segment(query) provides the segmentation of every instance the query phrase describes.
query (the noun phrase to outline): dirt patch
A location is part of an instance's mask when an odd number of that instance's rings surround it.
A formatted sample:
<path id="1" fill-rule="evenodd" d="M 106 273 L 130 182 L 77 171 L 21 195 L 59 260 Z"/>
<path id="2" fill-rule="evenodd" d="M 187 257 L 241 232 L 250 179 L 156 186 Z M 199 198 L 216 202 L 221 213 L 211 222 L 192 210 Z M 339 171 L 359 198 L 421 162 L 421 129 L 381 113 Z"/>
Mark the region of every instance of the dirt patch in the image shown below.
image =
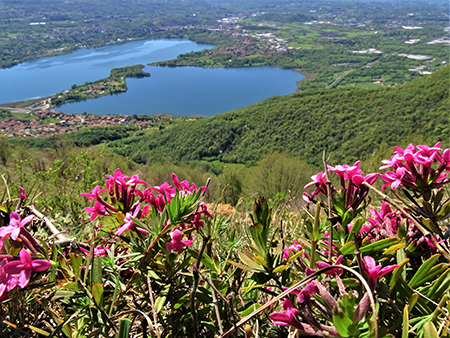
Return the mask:
<path id="1" fill-rule="evenodd" d="M 234 214 L 235 210 L 235 208 L 229 204 L 207 204 L 207 207 L 210 212 L 214 212 L 214 214 L 216 214 L 226 216 L 231 216 Z"/>

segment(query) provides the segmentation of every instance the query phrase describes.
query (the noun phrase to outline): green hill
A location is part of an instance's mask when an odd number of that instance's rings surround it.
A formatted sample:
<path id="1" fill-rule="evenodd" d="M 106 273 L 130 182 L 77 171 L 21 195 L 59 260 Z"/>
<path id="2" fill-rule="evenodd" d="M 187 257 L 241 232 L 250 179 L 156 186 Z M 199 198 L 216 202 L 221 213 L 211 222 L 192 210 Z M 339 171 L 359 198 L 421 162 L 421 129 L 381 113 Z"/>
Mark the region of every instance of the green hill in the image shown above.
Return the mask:
<path id="1" fill-rule="evenodd" d="M 450 135 L 449 67 L 445 67 L 428 76 L 394 88 L 375 89 L 341 88 L 326 90 L 312 90 L 281 97 L 273 97 L 256 104 L 241 109 L 195 121 L 184 121 L 162 130 L 155 130 L 140 136 L 131 137 L 108 143 L 107 147 L 119 154 L 127 156 L 140 163 L 153 162 L 166 162 L 184 163 L 201 160 L 251 164 L 270 151 L 282 151 L 292 156 L 298 157 L 319 166 L 323 150 L 333 154 L 333 160 L 350 162 L 373 153 L 383 143 L 390 145 L 404 145 L 412 140 L 430 143 L 440 140 L 449 145 Z"/>

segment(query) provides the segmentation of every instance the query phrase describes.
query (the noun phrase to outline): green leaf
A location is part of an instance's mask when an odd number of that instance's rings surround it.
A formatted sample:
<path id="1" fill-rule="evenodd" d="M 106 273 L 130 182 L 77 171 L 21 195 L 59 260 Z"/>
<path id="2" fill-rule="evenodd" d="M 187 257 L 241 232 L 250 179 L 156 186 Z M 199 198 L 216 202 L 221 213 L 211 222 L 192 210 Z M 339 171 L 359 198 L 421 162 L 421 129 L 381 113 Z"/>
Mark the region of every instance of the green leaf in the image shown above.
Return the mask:
<path id="1" fill-rule="evenodd" d="M 348 318 L 353 318 L 354 316 L 354 312 L 355 300 L 353 294 L 354 293 L 348 293 L 347 295 L 343 296 L 340 302 L 342 305 L 343 310 L 345 314 Z"/>
<path id="2" fill-rule="evenodd" d="M 51 299 L 52 302 L 58 299 L 63 298 L 71 297 L 77 293 L 73 291 L 63 290 L 59 290 L 55 292 L 55 293 Z"/>
<path id="3" fill-rule="evenodd" d="M 405 305 L 404 309 L 403 310 L 403 321 L 402 334 L 402 338 L 408 338 L 409 326 L 409 310 L 408 312 L 409 305 Z"/>
<path id="4" fill-rule="evenodd" d="M 228 258 L 227 262 L 240 269 L 246 271 L 252 271 L 252 269 L 248 266 L 246 266 L 242 264 L 235 262 L 229 259 Z"/>
<path id="5" fill-rule="evenodd" d="M 103 307 L 103 297 L 104 289 L 101 283 L 97 284 L 95 284 L 92 288 L 92 294 L 97 305 L 101 308 Z"/>
<path id="6" fill-rule="evenodd" d="M 392 290 L 396 284 L 398 280 L 402 277 L 402 273 L 404 270 L 404 268 L 409 261 L 409 258 L 407 258 L 398 264 L 399 265 L 397 268 L 396 267 L 392 273 L 391 279 L 389 283 L 390 290 Z"/>
<path id="7" fill-rule="evenodd" d="M 226 295 L 226 293 L 228 289 L 228 284 L 222 281 L 216 280 L 212 280 L 213 284 L 218 291 L 223 295 Z"/>
<path id="8" fill-rule="evenodd" d="M 277 267 L 273 270 L 273 273 L 275 273 L 283 271 L 291 266 L 287 265 L 281 265 Z"/>
<path id="9" fill-rule="evenodd" d="M 268 267 L 268 264 L 266 260 L 259 256 L 255 256 L 254 255 L 253 260 L 260 265 L 265 266 L 263 267 Z"/>
<path id="10" fill-rule="evenodd" d="M 363 225 L 363 220 L 360 216 L 354 223 L 354 224 L 350 233 L 349 232 L 349 236 L 347 238 L 347 242 L 349 242 L 352 237 L 353 239 L 353 236 L 358 235 Z"/>
<path id="11" fill-rule="evenodd" d="M 350 211 L 346 211 L 344 215 L 342 221 L 342 225 L 345 229 L 349 223 L 353 220 L 353 216 L 352 216 Z"/>
<path id="12" fill-rule="evenodd" d="M 424 324 L 423 329 L 424 334 L 423 337 L 426 338 L 439 338 L 438 332 L 437 332 L 436 328 L 432 322 L 428 321 Z"/>
<path id="13" fill-rule="evenodd" d="M 349 327 L 353 325 L 353 321 L 345 315 L 345 313 L 341 310 L 337 308 L 336 308 L 333 314 L 333 323 L 335 327 L 339 333 L 342 337 L 350 337 Z"/>
<path id="14" fill-rule="evenodd" d="M 413 311 L 412 310 L 417 302 L 419 298 L 419 295 L 417 293 L 413 293 L 410 297 L 408 301 L 410 307 L 409 311 Z"/>
<path id="15" fill-rule="evenodd" d="M 401 240 L 397 238 L 388 238 L 386 239 L 380 240 L 362 247 L 360 248 L 360 252 L 362 253 L 366 253 L 374 251 L 379 251 L 389 247 L 399 242 Z"/>
<path id="16" fill-rule="evenodd" d="M 263 305 L 260 304 L 253 304 L 246 309 L 238 313 L 242 318 L 246 317 L 258 309 Z"/>
<path id="17" fill-rule="evenodd" d="M 116 336 L 116 338 L 129 338 L 130 329 L 131 325 L 131 321 L 130 320 L 126 318 L 123 318 L 120 320 L 119 331 Z"/>
<path id="18" fill-rule="evenodd" d="M 450 214 L 450 201 L 448 202 L 442 206 L 438 214 L 441 218 L 443 218 Z"/>
<path id="19" fill-rule="evenodd" d="M 360 286 L 360 282 L 358 279 L 354 278 L 343 278 L 341 279 L 344 285 L 345 286 L 352 289 L 356 288 Z M 337 281 L 334 279 L 331 280 L 331 285 L 334 287 L 338 287 Z"/>
<path id="20" fill-rule="evenodd" d="M 346 244 L 339 249 L 340 254 L 345 255 L 347 255 L 355 252 L 355 245 L 354 241 L 349 241 L 351 242 L 344 243 Z"/>
<path id="21" fill-rule="evenodd" d="M 64 285 L 63 289 L 67 290 L 71 290 L 82 291 L 83 289 L 79 284 L 78 282 L 72 282 L 70 283 L 69 283 L 65 285 Z"/>
<path id="22" fill-rule="evenodd" d="M 404 243 L 399 243 L 392 246 L 386 249 L 383 254 L 385 256 L 393 256 L 398 250 L 403 249 L 406 243 L 402 242 Z"/>
<path id="23" fill-rule="evenodd" d="M 206 252 L 205 252 L 202 257 L 201 263 L 202 262 L 210 271 L 214 272 L 217 272 L 216 267 L 212 258 L 207 255 Z"/>
<path id="24" fill-rule="evenodd" d="M 74 253 L 71 253 L 70 256 L 70 260 L 71 266 L 75 274 L 75 278 L 77 281 L 81 273 L 82 256 L 81 258 L 81 256 Z"/>
<path id="25" fill-rule="evenodd" d="M 102 282 L 102 263 L 101 256 L 95 256 L 93 261 L 92 268 L 92 272 L 91 283 L 94 284 L 101 284 Z"/>
<path id="26" fill-rule="evenodd" d="M 439 258 L 441 254 L 436 254 L 432 256 L 422 264 L 410 281 L 409 286 L 414 289 L 420 285 L 418 282 L 426 277 L 430 270 L 435 264 Z"/>
<path id="27" fill-rule="evenodd" d="M 449 266 L 449 264 L 445 263 L 441 263 L 432 267 L 426 275 L 424 275 L 422 279 L 421 279 L 416 282 L 418 286 L 422 286 L 423 285 L 427 282 L 436 278 L 442 274 Z"/>
<path id="28" fill-rule="evenodd" d="M 428 291 L 427 296 L 433 300 L 436 301 L 442 298 L 443 294 L 448 291 L 448 290 L 450 286 L 450 269 L 447 269 L 433 284 L 430 290 Z"/>
<path id="29" fill-rule="evenodd" d="M 50 336 L 50 333 L 47 332 L 43 330 L 33 326 L 26 324 L 25 323 L 24 327 L 28 328 L 37 333 L 45 336 Z"/>
<path id="30" fill-rule="evenodd" d="M 242 262 L 248 266 L 253 270 L 262 271 L 264 271 L 264 269 L 258 262 L 254 261 L 254 258 L 249 252 L 245 251 L 242 253 L 238 253 L 238 255 Z"/>
<path id="31" fill-rule="evenodd" d="M 165 304 L 167 300 L 167 296 L 169 292 L 170 288 L 170 284 L 168 284 L 161 290 L 160 295 L 156 298 L 155 303 L 155 310 L 158 314 L 161 311 Z"/>

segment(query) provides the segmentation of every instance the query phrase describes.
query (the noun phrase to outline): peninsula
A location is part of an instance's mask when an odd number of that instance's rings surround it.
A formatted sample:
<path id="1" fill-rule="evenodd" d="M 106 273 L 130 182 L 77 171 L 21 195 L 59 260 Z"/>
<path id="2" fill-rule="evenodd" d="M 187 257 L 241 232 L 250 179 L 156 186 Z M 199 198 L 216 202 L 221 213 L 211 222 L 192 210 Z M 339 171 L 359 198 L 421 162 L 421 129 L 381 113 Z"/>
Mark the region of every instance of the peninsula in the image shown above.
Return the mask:
<path id="1" fill-rule="evenodd" d="M 123 92 L 127 92 L 126 78 L 137 78 L 150 77 L 149 73 L 143 71 L 144 65 L 135 65 L 119 68 L 115 68 L 110 71 L 109 77 L 92 82 L 87 82 L 82 85 L 72 85 L 71 89 L 63 91 L 51 97 L 50 104 L 53 107 L 58 107 L 66 103 L 72 102 L 76 102 L 99 97 Z"/>

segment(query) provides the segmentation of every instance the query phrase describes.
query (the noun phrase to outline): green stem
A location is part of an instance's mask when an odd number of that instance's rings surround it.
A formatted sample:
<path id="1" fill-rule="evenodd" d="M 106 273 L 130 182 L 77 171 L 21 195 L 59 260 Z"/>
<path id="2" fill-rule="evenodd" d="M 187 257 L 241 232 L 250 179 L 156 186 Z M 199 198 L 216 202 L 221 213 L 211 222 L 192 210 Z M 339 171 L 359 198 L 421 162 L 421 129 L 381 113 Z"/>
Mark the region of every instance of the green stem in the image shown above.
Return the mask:
<path id="1" fill-rule="evenodd" d="M 310 268 L 314 270 L 316 263 L 316 252 L 318 240 L 315 238 L 318 238 L 318 233 L 317 229 L 319 224 L 321 207 L 319 202 L 316 205 L 316 210 L 314 222 L 313 227 L 312 238 L 311 247 L 311 251 Z M 330 241 L 332 241 L 332 238 L 330 233 Z"/>

